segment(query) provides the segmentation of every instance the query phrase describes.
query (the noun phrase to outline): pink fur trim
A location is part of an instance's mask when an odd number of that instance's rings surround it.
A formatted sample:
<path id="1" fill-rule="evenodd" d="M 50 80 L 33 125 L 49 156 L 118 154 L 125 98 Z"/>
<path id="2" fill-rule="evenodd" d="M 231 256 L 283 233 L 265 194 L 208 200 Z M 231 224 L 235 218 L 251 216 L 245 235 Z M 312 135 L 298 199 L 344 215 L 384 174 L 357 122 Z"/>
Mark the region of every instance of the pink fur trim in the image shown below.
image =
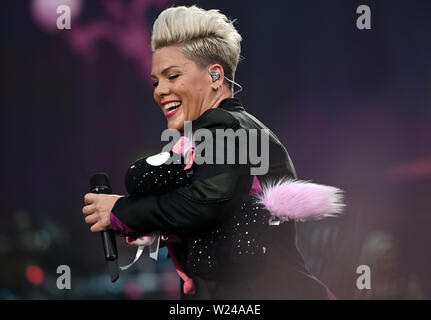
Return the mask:
<path id="1" fill-rule="evenodd" d="M 277 182 L 263 186 L 261 193 L 257 197 L 259 203 L 263 204 L 272 215 L 281 218 L 285 218 L 299 220 L 315 220 L 330 216 L 335 216 L 342 213 L 344 207 L 342 190 L 335 187 L 317 184 L 306 181 L 284 179 Z"/>

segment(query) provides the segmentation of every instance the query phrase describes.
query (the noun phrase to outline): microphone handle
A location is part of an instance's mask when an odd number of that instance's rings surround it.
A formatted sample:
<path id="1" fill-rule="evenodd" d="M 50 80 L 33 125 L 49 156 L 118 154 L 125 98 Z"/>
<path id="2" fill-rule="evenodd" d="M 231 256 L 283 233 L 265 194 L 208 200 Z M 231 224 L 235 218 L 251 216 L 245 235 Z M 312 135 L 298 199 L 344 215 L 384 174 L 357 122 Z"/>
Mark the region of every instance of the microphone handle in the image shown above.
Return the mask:
<path id="1" fill-rule="evenodd" d="M 101 234 L 104 249 L 105 255 L 106 260 L 110 260 L 110 261 L 118 259 L 117 250 L 115 236 L 113 230 L 108 230 L 110 231 L 102 231 Z"/>
<path id="2" fill-rule="evenodd" d="M 107 231 L 102 231 L 101 234 L 102 242 L 104 250 L 105 255 L 105 259 L 107 260 L 109 272 L 111 277 L 111 281 L 114 282 L 118 279 L 119 275 L 118 258 L 116 242 L 115 235 L 112 229 Z M 92 193 L 103 194 L 112 194 L 112 189 L 108 186 L 105 185 L 101 186 L 95 186 L 91 191 Z"/>

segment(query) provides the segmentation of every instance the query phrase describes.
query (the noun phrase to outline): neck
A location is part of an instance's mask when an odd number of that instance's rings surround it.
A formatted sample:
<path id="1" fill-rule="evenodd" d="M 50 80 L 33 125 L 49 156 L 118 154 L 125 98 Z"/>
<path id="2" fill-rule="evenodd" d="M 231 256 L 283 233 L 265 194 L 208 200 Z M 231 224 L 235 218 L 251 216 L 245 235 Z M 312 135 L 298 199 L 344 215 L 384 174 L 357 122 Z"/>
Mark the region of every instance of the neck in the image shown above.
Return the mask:
<path id="1" fill-rule="evenodd" d="M 225 86 L 222 86 L 219 90 L 215 92 L 213 96 L 209 99 L 209 103 L 203 103 L 202 108 L 200 114 L 201 115 L 206 111 L 213 108 L 217 108 L 224 99 L 228 98 L 232 98 L 232 94 L 230 90 Z"/>
<path id="2" fill-rule="evenodd" d="M 210 107 L 211 108 L 217 108 L 221 102 L 222 101 L 227 98 L 232 98 L 232 94 L 230 90 L 225 86 L 222 86 L 216 93 L 211 102 Z"/>

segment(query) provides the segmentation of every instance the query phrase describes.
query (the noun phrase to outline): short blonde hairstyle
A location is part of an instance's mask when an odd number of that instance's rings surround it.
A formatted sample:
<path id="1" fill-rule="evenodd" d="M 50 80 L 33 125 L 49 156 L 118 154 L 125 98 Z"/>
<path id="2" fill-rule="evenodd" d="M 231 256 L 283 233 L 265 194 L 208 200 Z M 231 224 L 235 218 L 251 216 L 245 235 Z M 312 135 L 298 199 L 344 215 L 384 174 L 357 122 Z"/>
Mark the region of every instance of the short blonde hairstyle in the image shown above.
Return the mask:
<path id="1" fill-rule="evenodd" d="M 240 43 L 242 38 L 234 26 L 232 21 L 228 20 L 226 16 L 217 10 L 205 10 L 196 6 L 187 7 L 183 6 L 169 8 L 160 13 L 153 26 L 151 44 L 153 52 L 158 49 L 167 46 L 175 44 L 183 44 L 182 50 L 186 57 L 196 63 L 203 68 L 213 63 L 219 63 L 223 68 L 226 77 L 234 81 L 235 72 L 239 61 L 241 48 Z M 232 86 L 229 82 L 229 87 L 233 90 Z"/>

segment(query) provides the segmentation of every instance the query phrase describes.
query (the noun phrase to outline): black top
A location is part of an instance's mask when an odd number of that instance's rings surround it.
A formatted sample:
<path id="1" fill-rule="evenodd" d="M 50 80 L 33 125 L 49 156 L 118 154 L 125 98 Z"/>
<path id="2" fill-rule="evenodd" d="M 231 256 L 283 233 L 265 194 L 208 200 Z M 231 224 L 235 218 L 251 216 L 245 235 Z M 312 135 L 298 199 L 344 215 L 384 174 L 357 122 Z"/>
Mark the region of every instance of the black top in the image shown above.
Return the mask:
<path id="1" fill-rule="evenodd" d="M 197 287 L 197 292 L 195 296 L 182 295 L 182 299 L 326 299 L 326 288 L 307 271 L 303 259 L 296 246 L 296 230 L 294 221 L 285 222 L 277 226 L 269 226 L 268 221 L 270 214 L 256 200 L 250 193 L 254 177 L 249 173 L 253 164 L 249 158 L 245 164 L 227 164 L 226 158 L 222 164 L 216 164 L 216 158 L 222 151 L 226 153 L 231 146 L 225 142 L 224 150 L 217 150 L 214 137 L 213 164 L 193 165 L 193 176 L 188 184 L 162 195 L 137 198 L 130 196 L 119 198 L 112 211 L 118 219 L 141 235 L 156 231 L 181 236 L 182 242 L 174 245 L 183 269 L 194 281 Z M 238 99 L 230 98 L 222 101 L 218 108 L 208 110 L 192 123 L 194 134 L 198 129 L 207 128 L 214 134 L 217 129 L 231 129 L 235 132 L 243 128 L 247 134 L 245 139 L 249 140 L 250 129 L 257 129 L 257 141 L 260 142 L 260 129 L 266 129 L 269 134 L 269 169 L 266 174 L 257 176 L 261 185 L 284 178 L 296 178 L 296 173 L 287 151 L 274 134 L 258 120 L 245 111 Z M 234 141 L 236 150 L 248 143 L 240 136 Z"/>

